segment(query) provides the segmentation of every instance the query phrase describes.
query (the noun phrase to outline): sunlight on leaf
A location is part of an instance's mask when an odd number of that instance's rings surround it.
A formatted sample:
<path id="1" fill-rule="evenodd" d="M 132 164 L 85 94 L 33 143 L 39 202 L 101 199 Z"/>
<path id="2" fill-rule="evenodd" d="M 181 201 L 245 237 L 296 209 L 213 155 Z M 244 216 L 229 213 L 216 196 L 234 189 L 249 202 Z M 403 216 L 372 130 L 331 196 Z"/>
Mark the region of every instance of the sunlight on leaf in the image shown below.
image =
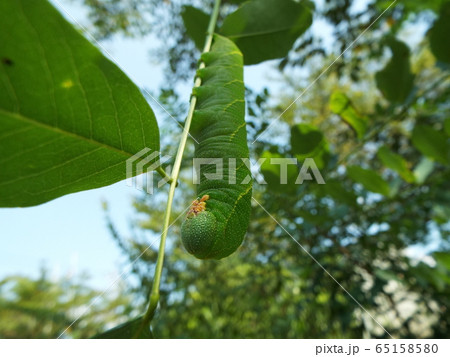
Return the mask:
<path id="1" fill-rule="evenodd" d="M 353 105 L 348 97 L 344 93 L 336 91 L 332 94 L 329 103 L 331 111 L 340 116 L 351 128 L 355 130 L 358 138 L 361 139 L 364 135 L 367 129 L 368 123 L 368 118 L 361 116 Z"/>

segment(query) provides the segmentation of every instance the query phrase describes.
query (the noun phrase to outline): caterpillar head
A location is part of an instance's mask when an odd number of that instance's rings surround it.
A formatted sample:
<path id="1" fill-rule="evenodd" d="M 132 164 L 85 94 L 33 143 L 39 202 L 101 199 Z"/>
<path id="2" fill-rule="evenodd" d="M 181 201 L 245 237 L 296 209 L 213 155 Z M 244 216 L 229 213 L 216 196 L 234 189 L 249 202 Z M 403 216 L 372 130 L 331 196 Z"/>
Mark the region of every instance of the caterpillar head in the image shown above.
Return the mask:
<path id="1" fill-rule="evenodd" d="M 206 202 L 209 198 L 209 195 L 204 195 L 200 200 L 194 200 L 191 206 L 186 219 L 181 226 L 181 235 L 183 244 L 188 252 L 198 258 L 201 259 L 207 258 L 214 244 L 216 236 L 216 217 L 210 212 L 206 210 Z"/>

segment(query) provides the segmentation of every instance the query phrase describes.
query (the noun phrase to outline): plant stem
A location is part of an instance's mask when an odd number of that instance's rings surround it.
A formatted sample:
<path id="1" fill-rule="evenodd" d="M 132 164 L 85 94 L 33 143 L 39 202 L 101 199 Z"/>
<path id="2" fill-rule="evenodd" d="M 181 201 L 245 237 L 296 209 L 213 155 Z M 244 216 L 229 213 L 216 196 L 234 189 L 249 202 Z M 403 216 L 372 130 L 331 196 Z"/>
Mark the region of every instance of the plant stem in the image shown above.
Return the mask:
<path id="1" fill-rule="evenodd" d="M 182 158 L 183 156 L 197 100 L 196 96 L 192 94 L 190 101 L 190 105 L 174 164 L 171 176 L 171 181 L 168 195 L 167 204 L 164 217 L 163 226 L 153 282 L 152 289 L 150 295 L 148 307 L 143 319 L 141 327 L 134 337 L 138 337 L 144 328 L 148 328 L 158 304 L 160 295 L 160 283 L 164 259 L 165 246 L 170 219 L 172 204 L 180 170 Z M 213 36 L 216 25 L 220 7 L 221 0 L 215 0 L 213 11 L 210 18 L 203 53 L 209 52 L 212 44 Z M 201 86 L 201 79 L 197 77 L 194 83 L 194 88 Z M 201 62 L 198 69 L 204 68 L 205 64 Z M 168 175 L 161 169 L 164 174 Z"/>
<path id="2" fill-rule="evenodd" d="M 161 177 L 167 179 L 167 181 L 170 185 L 172 183 L 173 179 L 173 178 L 166 173 L 164 169 L 161 166 L 155 169 L 155 171 L 159 173 Z"/>

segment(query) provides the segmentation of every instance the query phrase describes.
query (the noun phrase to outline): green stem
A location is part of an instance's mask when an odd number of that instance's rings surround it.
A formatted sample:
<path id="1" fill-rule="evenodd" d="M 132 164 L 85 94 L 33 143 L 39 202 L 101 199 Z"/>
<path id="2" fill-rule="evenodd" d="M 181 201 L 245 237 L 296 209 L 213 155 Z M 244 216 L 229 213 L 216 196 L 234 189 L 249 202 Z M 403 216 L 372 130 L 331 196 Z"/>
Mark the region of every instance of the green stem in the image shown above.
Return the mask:
<path id="1" fill-rule="evenodd" d="M 173 179 L 173 178 L 168 175 L 162 167 L 159 167 L 154 170 L 159 173 L 161 177 L 167 179 L 167 181 L 170 185 L 172 183 Z"/>
<path id="2" fill-rule="evenodd" d="M 171 176 L 171 181 L 168 195 L 167 204 L 165 212 L 159 250 L 154 276 L 152 288 L 150 295 L 148 307 L 143 319 L 141 327 L 137 332 L 134 337 L 138 337 L 144 328 L 148 328 L 159 302 L 160 292 L 160 283 L 164 259 L 165 247 L 166 239 L 169 226 L 172 204 L 180 170 L 182 158 L 183 156 L 197 100 L 197 96 L 191 95 L 190 105 L 183 132 L 180 141 Z M 204 47 L 203 53 L 209 52 L 212 44 L 213 36 L 219 14 L 220 4 L 221 0 L 215 0 L 213 11 L 211 15 Z M 197 77 L 194 83 L 194 88 L 201 86 L 201 79 Z M 205 65 L 202 61 L 199 66 L 199 69 L 204 68 Z"/>

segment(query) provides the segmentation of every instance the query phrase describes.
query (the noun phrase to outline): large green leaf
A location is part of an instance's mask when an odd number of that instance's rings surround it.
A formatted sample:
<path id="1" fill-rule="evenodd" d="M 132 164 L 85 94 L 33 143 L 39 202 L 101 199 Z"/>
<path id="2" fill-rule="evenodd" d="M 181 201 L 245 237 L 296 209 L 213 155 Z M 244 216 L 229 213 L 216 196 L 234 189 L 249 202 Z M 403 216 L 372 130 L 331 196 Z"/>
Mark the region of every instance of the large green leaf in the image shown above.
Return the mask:
<path id="1" fill-rule="evenodd" d="M 286 56 L 289 51 L 298 37 L 305 32 L 312 22 L 312 13 L 305 1 L 299 3 L 292 0 L 255 0 L 243 3 L 241 7 L 230 15 L 226 17 L 220 30 L 221 34 L 230 38 L 238 45 L 244 56 L 244 64 L 249 65 L 259 63 L 263 61 L 282 57 Z"/>
<path id="2" fill-rule="evenodd" d="M 358 137 L 358 138 L 362 138 L 367 130 L 368 122 L 368 118 L 361 116 L 353 105 L 348 97 L 342 92 L 336 91 L 331 95 L 329 104 L 331 111 L 340 116 L 350 127 L 354 129 Z"/>
<path id="3" fill-rule="evenodd" d="M 419 150 L 426 156 L 435 160 L 443 164 L 448 164 L 449 152 L 449 146 L 447 143 L 447 138 L 443 133 L 436 130 L 429 126 L 425 125 L 416 125 L 413 131 L 412 136 L 412 142 L 415 147 Z"/>
<path id="4" fill-rule="evenodd" d="M 409 95 L 413 87 L 414 76 L 411 72 L 409 59 L 410 53 L 409 47 L 403 42 L 398 40 L 393 37 L 388 37 L 385 42 L 390 48 L 392 52 L 392 56 L 385 68 L 376 74 L 376 81 L 379 89 L 385 97 L 387 99 L 392 102 L 403 102 Z"/>
<path id="5" fill-rule="evenodd" d="M 372 192 L 379 193 L 388 197 L 390 193 L 390 188 L 386 181 L 374 171 L 356 166 L 347 167 L 347 172 L 349 177 L 353 180 L 363 185 L 365 189 Z"/>
<path id="6" fill-rule="evenodd" d="M 135 319 L 124 323 L 111 329 L 104 332 L 93 337 L 93 339 L 130 339 L 134 338 L 143 339 L 152 339 L 153 337 L 152 333 L 151 333 L 150 329 L 146 328 L 142 329 L 139 333 L 142 323 L 142 316 Z M 138 336 L 135 335 L 139 332 Z"/>
<path id="7" fill-rule="evenodd" d="M 442 5 L 439 18 L 435 21 L 432 27 L 429 32 L 429 36 L 430 46 L 432 52 L 438 60 L 443 62 L 450 63 L 450 50 L 449 41 L 448 37 L 450 32 L 450 2 L 447 2 Z"/>
<path id="8" fill-rule="evenodd" d="M 192 6 L 187 5 L 183 7 L 181 15 L 186 29 L 187 34 L 192 38 L 197 48 L 201 50 L 203 48 L 205 41 L 207 29 L 209 21 L 209 16 L 201 10 L 196 8 Z"/>
<path id="9" fill-rule="evenodd" d="M 1 166 L 0 175 L 0 206 L 16 207 L 36 205 L 66 194 L 108 185 L 126 178 L 126 160 L 146 147 L 152 150 L 159 150 L 159 132 L 153 112 L 139 90 L 124 73 L 72 27 L 47 1 L 1 0 L 0 5 L 0 139 Z"/>
<path id="10" fill-rule="evenodd" d="M 393 152 L 387 147 L 383 146 L 378 150 L 377 155 L 384 165 L 389 168 L 395 171 L 407 182 L 411 183 L 415 181 L 414 175 L 411 172 L 405 159 L 399 155 Z"/>

